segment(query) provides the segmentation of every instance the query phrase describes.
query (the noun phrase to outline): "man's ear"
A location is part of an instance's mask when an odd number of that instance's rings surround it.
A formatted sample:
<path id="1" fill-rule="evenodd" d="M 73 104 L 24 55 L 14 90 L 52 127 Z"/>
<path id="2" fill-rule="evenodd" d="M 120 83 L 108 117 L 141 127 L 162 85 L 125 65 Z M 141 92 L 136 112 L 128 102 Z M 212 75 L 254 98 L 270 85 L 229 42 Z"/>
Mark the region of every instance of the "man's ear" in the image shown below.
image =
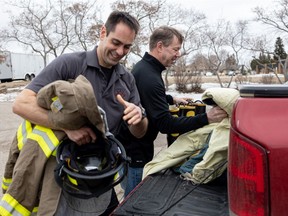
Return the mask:
<path id="1" fill-rule="evenodd" d="M 162 41 L 158 41 L 156 46 L 158 51 L 158 52 L 162 52 L 163 46 L 163 42 Z"/>
<path id="2" fill-rule="evenodd" d="M 101 28 L 100 33 L 100 40 L 103 40 L 106 36 L 107 33 L 105 25 L 104 24 Z"/>

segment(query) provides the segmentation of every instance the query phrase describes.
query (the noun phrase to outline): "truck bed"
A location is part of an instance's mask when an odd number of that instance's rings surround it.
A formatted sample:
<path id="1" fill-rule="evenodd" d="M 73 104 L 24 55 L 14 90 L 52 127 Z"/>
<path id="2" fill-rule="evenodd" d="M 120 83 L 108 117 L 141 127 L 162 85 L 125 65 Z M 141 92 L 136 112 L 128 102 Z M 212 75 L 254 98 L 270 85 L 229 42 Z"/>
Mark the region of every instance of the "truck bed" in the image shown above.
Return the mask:
<path id="1" fill-rule="evenodd" d="M 115 210 L 112 215 L 126 215 L 124 216 L 135 215 L 148 216 L 155 215 L 175 215 L 187 216 L 196 215 L 210 216 L 223 215 L 229 215 L 227 192 L 227 174 L 226 172 L 219 178 L 208 184 L 194 185 L 190 182 L 182 180 L 179 175 L 168 169 L 166 171 L 149 176 L 144 179 Z"/>

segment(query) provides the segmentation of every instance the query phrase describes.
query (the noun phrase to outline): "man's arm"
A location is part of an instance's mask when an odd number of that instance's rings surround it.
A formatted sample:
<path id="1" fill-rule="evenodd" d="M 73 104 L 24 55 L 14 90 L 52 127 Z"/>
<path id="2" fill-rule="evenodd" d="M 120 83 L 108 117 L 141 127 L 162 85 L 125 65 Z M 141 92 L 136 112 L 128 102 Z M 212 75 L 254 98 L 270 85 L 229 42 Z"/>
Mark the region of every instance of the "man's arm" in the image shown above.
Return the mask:
<path id="1" fill-rule="evenodd" d="M 50 121 L 49 123 L 48 116 L 48 110 L 41 108 L 37 103 L 36 93 L 33 91 L 28 89 L 24 89 L 16 98 L 13 104 L 12 108 L 14 113 L 31 122 L 31 123 L 47 127 L 48 128 L 52 128 L 52 125 Z"/>
<path id="2" fill-rule="evenodd" d="M 49 121 L 48 114 L 49 110 L 44 109 L 37 104 L 37 99 L 36 95 L 38 95 L 33 91 L 28 89 L 24 89 L 16 98 L 13 104 L 12 108 L 14 113 L 31 122 L 31 123 L 58 130 L 62 130 L 66 133 L 70 140 L 75 141 L 78 145 L 87 144 L 85 143 L 95 142 L 96 138 L 96 135 L 91 128 L 87 127 L 83 127 L 79 129 L 75 130 L 69 130 L 61 128 L 57 128 Z"/>

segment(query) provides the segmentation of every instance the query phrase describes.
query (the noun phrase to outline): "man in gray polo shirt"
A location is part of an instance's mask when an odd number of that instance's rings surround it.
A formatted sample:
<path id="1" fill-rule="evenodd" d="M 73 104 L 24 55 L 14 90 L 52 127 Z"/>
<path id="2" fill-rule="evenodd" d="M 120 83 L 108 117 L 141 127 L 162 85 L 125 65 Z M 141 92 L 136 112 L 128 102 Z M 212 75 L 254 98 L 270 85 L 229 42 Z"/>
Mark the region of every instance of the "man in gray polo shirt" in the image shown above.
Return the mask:
<path id="1" fill-rule="evenodd" d="M 143 113 L 143 109 L 141 109 L 140 100 L 133 76 L 122 66 L 119 62 L 129 51 L 139 30 L 139 24 L 137 20 L 127 13 L 115 11 L 111 13 L 106 22 L 101 28 L 100 39 L 99 45 L 94 50 L 86 52 L 81 52 L 61 55 L 48 65 L 17 97 L 13 105 L 13 112 L 35 124 L 44 126 L 50 128 L 62 130 L 66 133 L 69 139 L 75 142 L 79 145 L 84 145 L 91 142 L 95 142 L 97 138 L 96 135 L 91 128 L 85 126 L 77 130 L 70 130 L 63 128 L 54 128 L 52 123 L 48 120 L 48 111 L 38 106 L 36 99 L 37 92 L 46 85 L 57 80 L 65 80 L 74 79 L 81 74 L 87 78 L 92 84 L 98 105 L 105 110 L 109 129 L 113 134 L 117 134 L 120 126 L 121 122 L 125 121 L 128 125 L 130 132 L 136 137 L 141 137 L 146 133 L 147 127 L 147 119 L 142 117 Z M 62 192 L 58 206 L 53 207 L 54 211 L 50 212 L 45 207 L 49 199 L 59 198 L 59 196 L 52 194 L 46 188 L 45 195 L 41 194 L 41 197 L 45 197 L 46 203 L 41 201 L 38 210 L 38 215 L 108 215 L 115 208 L 118 203 L 117 197 L 115 197 L 115 191 L 110 191 L 98 198 L 79 200 Z"/>

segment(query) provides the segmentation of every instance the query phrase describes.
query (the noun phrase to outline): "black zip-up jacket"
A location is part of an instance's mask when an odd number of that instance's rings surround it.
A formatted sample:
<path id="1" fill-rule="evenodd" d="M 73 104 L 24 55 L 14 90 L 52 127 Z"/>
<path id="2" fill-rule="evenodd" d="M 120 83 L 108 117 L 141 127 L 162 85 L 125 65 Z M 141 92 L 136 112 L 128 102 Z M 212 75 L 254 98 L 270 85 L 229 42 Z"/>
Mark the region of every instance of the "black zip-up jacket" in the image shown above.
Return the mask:
<path id="1" fill-rule="evenodd" d="M 198 115 L 194 117 L 176 117 L 172 116 L 169 110 L 169 104 L 173 104 L 173 97 L 165 94 L 165 86 L 161 74 L 166 68 L 155 58 L 146 52 L 144 57 L 136 64 L 132 70 L 140 96 L 142 106 L 145 108 L 148 120 L 149 120 L 148 129 L 147 133 L 143 138 L 139 139 L 132 137 L 119 138 L 123 143 L 126 148 L 127 154 L 132 160 L 131 167 L 142 167 L 153 158 L 154 152 L 154 146 L 153 144 L 159 132 L 166 134 L 177 133 L 181 134 L 204 126 L 208 124 L 208 121 L 206 113 Z"/>

